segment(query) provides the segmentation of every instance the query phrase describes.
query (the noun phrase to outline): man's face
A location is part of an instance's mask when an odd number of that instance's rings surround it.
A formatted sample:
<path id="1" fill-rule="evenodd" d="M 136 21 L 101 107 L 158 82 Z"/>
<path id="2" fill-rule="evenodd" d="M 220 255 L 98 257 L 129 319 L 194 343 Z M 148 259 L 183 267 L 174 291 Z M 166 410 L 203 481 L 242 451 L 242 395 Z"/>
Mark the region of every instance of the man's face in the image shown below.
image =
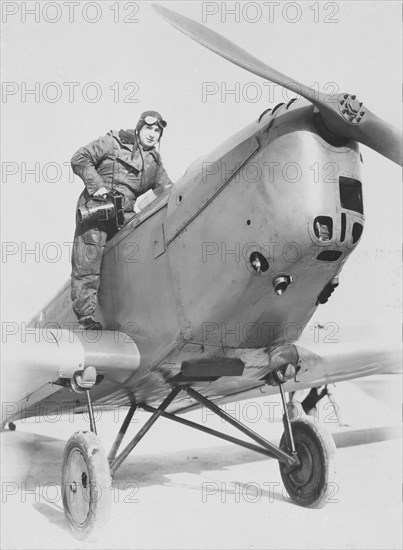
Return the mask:
<path id="1" fill-rule="evenodd" d="M 157 124 L 148 125 L 146 123 L 141 129 L 139 133 L 139 137 L 140 143 L 145 149 L 149 149 L 155 146 L 159 139 L 161 134 L 161 130 Z"/>

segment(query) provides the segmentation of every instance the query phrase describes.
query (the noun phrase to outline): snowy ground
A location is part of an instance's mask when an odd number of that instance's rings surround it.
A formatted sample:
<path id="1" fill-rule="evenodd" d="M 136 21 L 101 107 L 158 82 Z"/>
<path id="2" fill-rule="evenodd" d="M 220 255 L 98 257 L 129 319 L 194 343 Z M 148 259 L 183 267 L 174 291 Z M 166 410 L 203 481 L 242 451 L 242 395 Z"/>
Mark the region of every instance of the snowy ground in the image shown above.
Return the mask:
<path id="1" fill-rule="evenodd" d="M 60 494 L 60 465 L 65 442 L 74 431 L 88 428 L 88 424 L 82 416 L 38 423 L 33 420 L 18 424 L 15 432 L 2 432 L 2 491 L 1 536 L 3 549 L 154 548 L 383 548 L 401 548 L 401 435 L 399 419 L 401 376 L 393 374 L 337 384 L 337 401 L 342 418 L 350 426 L 339 427 L 326 399 L 322 403 L 318 416 L 333 435 L 337 446 L 337 476 L 326 506 L 319 510 L 303 509 L 288 502 L 281 480 L 278 462 L 161 418 L 117 473 L 114 484 L 111 520 L 101 539 L 91 543 L 79 542 L 72 537 L 65 523 Z M 282 432 L 278 399 L 267 397 L 225 405 L 226 409 L 270 440 L 278 442 Z M 103 414 L 98 424 L 98 433 L 108 450 L 124 414 Z M 186 416 L 221 431 L 227 429 L 221 420 L 199 410 Z M 148 415 L 141 412 L 133 418 L 133 434 Z"/>

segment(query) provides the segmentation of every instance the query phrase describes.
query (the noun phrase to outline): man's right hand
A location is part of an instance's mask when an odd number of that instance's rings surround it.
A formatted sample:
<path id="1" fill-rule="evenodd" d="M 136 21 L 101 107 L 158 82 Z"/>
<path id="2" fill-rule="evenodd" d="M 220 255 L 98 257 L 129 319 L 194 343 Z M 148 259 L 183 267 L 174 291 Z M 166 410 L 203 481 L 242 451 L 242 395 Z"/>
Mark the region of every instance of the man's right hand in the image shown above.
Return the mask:
<path id="1" fill-rule="evenodd" d="M 93 195 L 94 196 L 98 196 L 96 197 L 107 195 L 108 193 L 108 189 L 104 187 L 102 187 L 96 191 Z"/>

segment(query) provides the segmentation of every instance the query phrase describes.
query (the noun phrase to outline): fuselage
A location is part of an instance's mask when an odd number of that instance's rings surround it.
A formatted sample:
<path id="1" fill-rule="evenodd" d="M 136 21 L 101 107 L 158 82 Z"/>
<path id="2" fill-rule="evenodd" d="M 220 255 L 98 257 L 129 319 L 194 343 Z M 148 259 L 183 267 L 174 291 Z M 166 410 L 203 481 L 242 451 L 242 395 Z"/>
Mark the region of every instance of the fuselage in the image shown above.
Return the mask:
<path id="1" fill-rule="evenodd" d="M 322 292 L 336 277 L 361 236 L 364 219 L 362 205 L 359 150 L 355 142 L 340 146 L 329 145 L 319 134 L 313 122 L 313 105 L 301 99 L 265 114 L 212 152 L 193 163 L 171 191 L 159 197 L 130 222 L 109 242 L 103 258 L 97 315 L 106 330 L 120 329 L 135 341 L 139 349 L 142 367 L 170 376 L 178 373 L 183 359 L 240 354 L 246 349 L 267 350 L 297 340 L 316 308 Z M 69 290 L 68 286 L 32 321 L 42 326 L 57 322 L 64 328 L 75 320 L 71 308 Z"/>

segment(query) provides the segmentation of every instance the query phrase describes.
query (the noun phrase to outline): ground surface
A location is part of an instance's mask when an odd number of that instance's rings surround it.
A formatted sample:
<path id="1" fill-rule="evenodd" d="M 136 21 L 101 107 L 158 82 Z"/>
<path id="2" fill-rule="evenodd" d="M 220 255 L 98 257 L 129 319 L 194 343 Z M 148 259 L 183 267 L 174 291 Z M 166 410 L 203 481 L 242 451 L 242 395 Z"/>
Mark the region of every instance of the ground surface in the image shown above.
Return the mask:
<path id="1" fill-rule="evenodd" d="M 337 475 L 325 507 L 319 510 L 304 509 L 289 503 L 283 488 L 277 462 L 249 451 L 163 419 L 154 427 L 117 473 L 113 490 L 113 503 L 110 523 L 98 542 L 84 543 L 73 539 L 65 523 L 60 494 L 60 465 L 65 442 L 74 431 L 89 427 L 84 417 L 53 419 L 40 423 L 33 421 L 18 423 L 16 432 L 2 432 L 2 549 L 66 548 L 260 548 L 401 548 L 401 446 L 399 418 L 401 376 L 383 375 L 337 385 L 337 401 L 342 418 L 349 426 L 339 427 L 328 402 L 324 399 L 318 415 L 333 435 L 337 446 Z M 267 397 L 228 405 L 226 409 L 270 440 L 278 442 L 282 432 L 278 399 Z M 124 416 L 121 412 L 103 414 L 99 424 L 99 434 L 108 449 Z M 217 429 L 226 429 L 221 421 L 200 410 L 191 413 L 187 417 Z M 134 417 L 133 433 L 148 415 L 142 413 Z"/>

